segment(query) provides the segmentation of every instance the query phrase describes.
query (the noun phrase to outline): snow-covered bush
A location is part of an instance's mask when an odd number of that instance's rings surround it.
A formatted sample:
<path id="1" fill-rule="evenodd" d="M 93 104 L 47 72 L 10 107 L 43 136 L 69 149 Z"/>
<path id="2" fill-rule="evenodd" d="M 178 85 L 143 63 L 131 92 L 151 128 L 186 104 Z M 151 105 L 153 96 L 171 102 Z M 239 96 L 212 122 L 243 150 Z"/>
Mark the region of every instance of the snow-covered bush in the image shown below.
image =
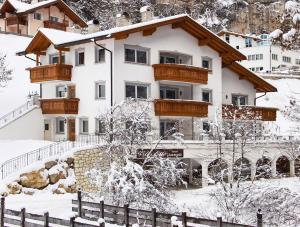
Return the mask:
<path id="1" fill-rule="evenodd" d="M 8 66 L 6 58 L 6 55 L 0 53 L 0 87 L 4 87 L 6 86 L 8 81 L 12 79 L 12 77 L 11 76 L 13 71 Z"/>

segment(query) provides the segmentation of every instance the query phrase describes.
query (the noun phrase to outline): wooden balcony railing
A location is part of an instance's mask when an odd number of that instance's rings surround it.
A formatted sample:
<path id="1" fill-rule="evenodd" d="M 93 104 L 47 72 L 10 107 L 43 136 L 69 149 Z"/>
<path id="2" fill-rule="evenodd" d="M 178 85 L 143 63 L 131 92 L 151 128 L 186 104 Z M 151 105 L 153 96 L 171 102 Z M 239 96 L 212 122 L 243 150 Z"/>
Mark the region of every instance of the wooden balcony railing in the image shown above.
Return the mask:
<path id="1" fill-rule="evenodd" d="M 6 22 L 7 26 L 15 25 L 19 24 L 20 25 L 26 25 L 26 20 L 24 18 L 15 16 L 11 16 L 6 18 Z"/>
<path id="2" fill-rule="evenodd" d="M 41 105 L 42 113 L 45 114 L 78 114 L 78 109 L 79 99 L 75 98 L 69 99 L 60 98 L 62 99 L 47 99 L 41 100 Z"/>
<path id="3" fill-rule="evenodd" d="M 68 21 L 60 22 L 53 21 L 49 20 L 45 20 L 44 23 L 44 27 L 46 28 L 50 28 L 59 30 L 66 31 L 66 29 L 68 26 Z"/>
<path id="4" fill-rule="evenodd" d="M 276 115 L 277 109 L 275 108 L 264 107 L 252 106 L 239 106 L 227 105 L 223 105 L 222 108 L 222 113 L 223 119 L 227 119 L 232 120 L 232 119 L 243 120 L 251 120 L 272 121 L 276 121 L 276 119 L 277 113 Z"/>
<path id="5" fill-rule="evenodd" d="M 72 65 L 58 64 L 54 64 L 52 65 L 48 65 L 40 66 L 32 68 L 29 69 L 30 73 L 31 84 L 32 83 L 42 82 L 49 81 L 58 80 L 67 81 L 71 81 L 72 71 Z"/>
<path id="6" fill-rule="evenodd" d="M 158 116 L 181 116 L 202 117 L 207 117 L 208 115 L 208 107 L 209 103 L 203 102 L 184 100 L 180 100 L 160 99 L 156 99 L 154 103 L 155 111 L 155 115 Z"/>
<path id="7" fill-rule="evenodd" d="M 207 84 L 208 80 L 208 71 L 207 69 L 191 66 L 175 64 L 155 64 L 153 65 L 154 71 L 154 76 L 156 81 L 163 80 L 175 81 L 184 82 L 194 83 Z"/>

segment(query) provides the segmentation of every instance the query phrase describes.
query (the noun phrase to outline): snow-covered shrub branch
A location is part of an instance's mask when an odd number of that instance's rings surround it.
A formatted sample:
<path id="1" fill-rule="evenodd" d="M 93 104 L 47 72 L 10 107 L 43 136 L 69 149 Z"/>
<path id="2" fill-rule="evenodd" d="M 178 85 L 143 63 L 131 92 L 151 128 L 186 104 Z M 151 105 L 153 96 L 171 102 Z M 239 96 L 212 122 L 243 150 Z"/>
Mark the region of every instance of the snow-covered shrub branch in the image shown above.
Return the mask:
<path id="1" fill-rule="evenodd" d="M 8 67 L 6 55 L 0 53 L 0 87 L 5 87 L 7 85 L 8 81 L 9 81 L 13 78 L 11 76 L 13 71 L 13 70 Z"/>

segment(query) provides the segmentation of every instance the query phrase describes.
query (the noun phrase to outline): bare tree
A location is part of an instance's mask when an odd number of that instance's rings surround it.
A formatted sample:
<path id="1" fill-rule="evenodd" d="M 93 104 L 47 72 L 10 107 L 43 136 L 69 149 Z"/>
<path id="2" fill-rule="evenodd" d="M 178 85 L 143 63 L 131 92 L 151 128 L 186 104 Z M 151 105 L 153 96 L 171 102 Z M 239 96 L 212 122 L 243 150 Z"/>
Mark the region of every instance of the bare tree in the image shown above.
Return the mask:
<path id="1" fill-rule="evenodd" d="M 0 87 L 5 87 L 7 84 L 12 78 L 12 74 L 13 70 L 8 67 L 6 55 L 0 53 Z"/>

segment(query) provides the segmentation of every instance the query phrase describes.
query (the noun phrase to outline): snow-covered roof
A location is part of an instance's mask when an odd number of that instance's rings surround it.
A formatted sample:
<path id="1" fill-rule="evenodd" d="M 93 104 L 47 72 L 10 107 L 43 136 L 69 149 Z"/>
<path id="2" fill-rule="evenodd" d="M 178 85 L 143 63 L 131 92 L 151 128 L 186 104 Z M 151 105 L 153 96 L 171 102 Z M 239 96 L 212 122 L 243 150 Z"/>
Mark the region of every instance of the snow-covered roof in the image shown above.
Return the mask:
<path id="1" fill-rule="evenodd" d="M 225 34 L 233 35 L 235 36 L 239 36 L 245 38 L 251 38 L 255 40 L 263 40 L 257 36 L 253 34 L 246 34 L 238 33 L 226 30 L 223 30 L 218 33 L 216 34 L 219 36 L 223 36 Z"/>
<path id="2" fill-rule="evenodd" d="M 75 39 L 80 39 L 86 36 L 78 33 L 65 32 L 60 30 L 59 30 L 44 28 L 40 28 L 39 31 L 40 32 L 44 35 L 51 41 L 53 45 L 57 45 L 61 43 L 68 42 L 69 42 Z"/>
<path id="3" fill-rule="evenodd" d="M 37 8 L 41 7 L 50 3 L 54 3 L 58 0 L 48 0 L 32 4 L 25 3 L 18 0 L 6 0 L 9 1 L 12 6 L 16 9 L 17 13 L 21 13 Z"/>

